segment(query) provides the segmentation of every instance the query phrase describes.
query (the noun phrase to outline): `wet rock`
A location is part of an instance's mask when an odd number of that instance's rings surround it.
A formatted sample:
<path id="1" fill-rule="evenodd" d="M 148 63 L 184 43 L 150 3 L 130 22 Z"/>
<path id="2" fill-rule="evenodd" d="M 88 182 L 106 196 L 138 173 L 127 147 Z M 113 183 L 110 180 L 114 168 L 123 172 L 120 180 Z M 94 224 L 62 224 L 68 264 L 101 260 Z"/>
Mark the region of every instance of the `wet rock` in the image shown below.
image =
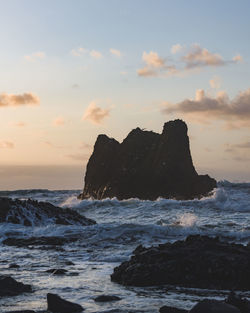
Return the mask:
<path id="1" fill-rule="evenodd" d="M 141 247 L 136 249 L 134 254 L 129 261 L 124 262 L 119 266 L 115 268 L 111 278 L 112 281 L 125 285 L 140 286 L 150 286 L 167 284 L 177 286 L 181 286 L 195 288 L 218 289 L 250 290 L 250 249 L 240 244 L 236 244 L 223 242 L 217 238 L 213 238 L 198 235 L 196 236 L 189 236 L 183 241 L 179 241 L 172 243 L 161 244 L 155 247 L 145 248 Z"/>
<path id="2" fill-rule="evenodd" d="M 236 307 L 240 310 L 241 313 L 250 313 L 250 301 L 249 301 L 246 299 L 242 299 L 242 297 L 241 296 L 236 294 L 235 292 L 231 292 L 228 297 L 225 301 L 227 303 Z"/>
<path id="3" fill-rule="evenodd" d="M 32 292 L 31 286 L 26 284 L 20 283 L 22 282 L 17 282 L 16 280 L 9 276 L 4 276 L 0 275 L 0 297 L 5 296 L 13 296 L 18 295 L 25 292 Z"/>
<path id="4" fill-rule="evenodd" d="M 68 238 L 62 237 L 53 237 L 55 236 L 50 237 L 46 237 L 42 236 L 42 237 L 21 238 L 13 238 L 13 237 L 5 239 L 3 242 L 3 244 L 10 246 L 22 247 L 37 246 L 55 246 L 53 247 L 61 246 L 68 243 L 76 242 L 76 241 L 80 239 L 76 237 L 66 237 Z"/>
<path id="5" fill-rule="evenodd" d="M 215 300 L 203 300 L 194 306 L 189 312 L 190 313 L 240 313 L 239 309 L 234 306 L 231 305 L 224 302 L 222 302 Z"/>
<path id="6" fill-rule="evenodd" d="M 50 273 L 54 275 L 65 275 L 68 271 L 64 269 L 50 269 L 45 271 L 48 273 Z"/>
<path id="7" fill-rule="evenodd" d="M 9 268 L 12 269 L 16 268 L 20 268 L 20 266 L 18 264 L 14 263 L 13 263 L 9 265 Z"/>
<path id="8" fill-rule="evenodd" d="M 31 310 L 19 310 L 17 311 L 8 311 L 4 313 L 37 313 L 35 311 Z"/>
<path id="9" fill-rule="evenodd" d="M 94 300 L 94 301 L 99 302 L 106 302 L 113 301 L 117 301 L 121 300 L 121 298 L 117 296 L 113 295 L 99 295 L 101 296 L 97 296 Z"/>
<path id="10" fill-rule="evenodd" d="M 47 296 L 48 311 L 50 311 L 54 313 L 68 313 L 81 312 L 84 310 L 82 306 L 78 304 L 74 303 L 71 302 L 63 299 L 59 296 L 55 294 L 48 293 Z"/>
<path id="11" fill-rule="evenodd" d="M 159 312 L 162 313 L 188 313 L 188 310 L 180 309 L 172 307 L 166 306 L 164 306 L 160 308 Z"/>
<path id="12" fill-rule="evenodd" d="M 155 133 L 151 131 L 146 131 L 139 128 L 133 129 L 121 143 L 104 135 L 99 135 L 96 141 L 93 153 L 88 161 L 83 192 L 79 197 L 82 199 L 90 198 L 101 199 L 109 197 L 116 197 L 120 199 L 137 198 L 154 200 L 159 197 L 183 199 L 190 199 L 206 195 L 216 187 L 216 181 L 207 175 L 198 175 L 194 167 L 190 153 L 189 140 L 187 133 L 187 125 L 181 120 L 176 120 L 165 123 L 162 134 Z"/>
<path id="13" fill-rule="evenodd" d="M 91 225 L 95 224 L 96 222 L 81 215 L 77 212 L 73 210 L 68 208 L 64 209 L 55 206 L 47 202 L 40 202 L 33 200 L 20 200 L 16 199 L 14 200 L 9 198 L 1 197 L 0 200 L 0 223 L 7 222 L 17 224 L 21 224 L 27 226 L 33 226 L 45 225 L 51 223 L 66 225 L 80 225 L 84 226 Z"/>

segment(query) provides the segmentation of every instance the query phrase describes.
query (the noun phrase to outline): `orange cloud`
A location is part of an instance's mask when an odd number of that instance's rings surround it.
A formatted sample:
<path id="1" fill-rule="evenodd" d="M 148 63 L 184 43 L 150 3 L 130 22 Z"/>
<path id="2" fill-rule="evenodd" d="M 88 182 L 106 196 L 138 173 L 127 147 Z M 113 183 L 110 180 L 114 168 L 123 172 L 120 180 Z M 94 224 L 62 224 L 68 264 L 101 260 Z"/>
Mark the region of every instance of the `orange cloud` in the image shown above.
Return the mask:
<path id="1" fill-rule="evenodd" d="M 179 76 L 183 76 L 192 73 L 205 67 L 214 67 L 223 66 L 229 64 L 242 62 L 243 59 L 241 55 L 237 55 L 231 60 L 224 60 L 222 56 L 217 53 L 213 53 L 197 44 L 194 44 L 190 47 L 186 49 L 179 44 L 172 46 L 171 50 L 172 54 L 176 54 L 178 52 L 183 52 L 179 59 L 175 60 L 171 62 L 167 62 L 166 58 L 159 57 L 157 52 L 150 51 L 149 53 L 143 51 L 142 60 L 146 65 L 142 68 L 137 70 L 137 74 L 140 76 L 149 77 L 160 77 Z"/>
<path id="2" fill-rule="evenodd" d="M 104 109 L 98 106 L 97 105 L 95 101 L 92 101 L 86 109 L 82 118 L 84 120 L 88 120 L 93 123 L 99 125 L 102 123 L 105 118 L 109 117 L 110 113 L 110 108 Z"/>
<path id="3" fill-rule="evenodd" d="M 0 149 L 4 149 L 5 148 L 10 149 L 14 148 L 14 143 L 9 141 L 0 141 Z"/>
<path id="4" fill-rule="evenodd" d="M 26 93 L 19 95 L 9 94 L 4 93 L 0 94 L 0 107 L 17 106 L 34 106 L 39 105 L 40 101 L 39 98 L 31 93 Z"/>
<path id="5" fill-rule="evenodd" d="M 36 52 L 35 52 L 29 55 L 26 55 L 25 58 L 27 61 L 35 61 L 37 59 L 43 59 L 47 56 L 46 55 L 44 52 L 40 51 Z"/>
<path id="6" fill-rule="evenodd" d="M 61 126 L 65 125 L 65 119 L 62 117 L 61 116 L 57 117 L 53 122 L 53 125 L 56 126 Z"/>
<path id="7" fill-rule="evenodd" d="M 217 93 L 216 97 L 207 96 L 204 90 L 197 90 L 195 99 L 186 99 L 176 104 L 171 104 L 165 101 L 164 106 L 163 113 L 167 114 L 172 113 L 181 113 L 190 117 L 201 121 L 206 122 L 211 120 L 211 118 L 219 120 L 229 121 L 228 128 L 250 127 L 250 88 L 246 90 L 239 93 L 234 99 L 230 100 L 226 92 L 221 91 Z"/>
<path id="8" fill-rule="evenodd" d="M 99 59 L 103 57 L 103 55 L 101 54 L 102 53 L 96 50 L 91 50 L 89 54 L 90 54 L 90 56 L 96 59 Z"/>
<path id="9" fill-rule="evenodd" d="M 121 51 L 116 49 L 111 48 L 110 51 L 111 54 L 117 57 L 121 57 L 122 55 Z"/>

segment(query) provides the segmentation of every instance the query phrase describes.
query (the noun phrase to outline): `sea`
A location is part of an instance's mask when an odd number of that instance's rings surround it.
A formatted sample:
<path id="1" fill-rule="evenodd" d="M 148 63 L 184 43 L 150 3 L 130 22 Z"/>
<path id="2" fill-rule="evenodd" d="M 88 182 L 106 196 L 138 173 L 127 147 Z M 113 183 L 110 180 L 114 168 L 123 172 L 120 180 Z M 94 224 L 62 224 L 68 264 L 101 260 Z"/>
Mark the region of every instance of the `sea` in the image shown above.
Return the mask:
<path id="1" fill-rule="evenodd" d="M 230 291 L 224 290 L 216 290 L 194 289 L 169 286 L 142 287 L 127 287 L 110 281 L 110 276 L 114 268 L 124 261 L 129 259 L 134 249 L 140 244 L 146 247 L 184 239 L 189 235 L 198 234 L 202 235 L 217 236 L 227 241 L 241 243 L 245 245 L 250 241 L 250 183 L 233 183 L 226 181 L 221 181 L 210 196 L 199 199 L 184 201 L 160 198 L 155 201 L 144 201 L 137 199 L 131 199 L 119 201 L 115 198 L 100 200 L 77 200 L 80 190 L 30 190 L 0 191 L 0 197 L 5 197 L 46 201 L 63 208 L 70 208 L 96 221 L 97 225 L 85 226 L 73 225 L 69 226 L 57 225 L 46 219 L 42 220 L 40 225 L 28 226 L 5 223 L 0 223 L 0 275 L 10 275 L 17 280 L 32 285 L 34 292 L 12 297 L 6 297 L 0 298 L 0 312 L 19 310 L 28 310 L 41 311 L 47 308 L 46 296 L 48 292 L 57 294 L 65 299 L 82 305 L 87 313 L 97 312 L 114 313 L 143 312 L 152 313 L 159 312 L 160 306 L 167 305 L 182 308 L 189 309 L 198 301 L 205 298 L 214 299 L 224 299 Z M 65 245 L 56 249 L 48 249 L 33 247 L 22 248 L 5 246 L 1 242 L 6 238 L 10 237 L 21 238 L 28 238 L 35 236 L 59 236 L 66 238 L 71 235 L 80 239 L 76 242 Z M 94 302 L 94 298 L 103 294 L 120 296 L 120 301 L 101 303 Z M 68 270 L 68 274 L 62 276 L 49 274 L 45 271 L 52 268 L 62 268 Z M 11 263 L 19 264 L 20 268 L 8 268 Z M 250 300 L 250 291 L 240 293 Z"/>

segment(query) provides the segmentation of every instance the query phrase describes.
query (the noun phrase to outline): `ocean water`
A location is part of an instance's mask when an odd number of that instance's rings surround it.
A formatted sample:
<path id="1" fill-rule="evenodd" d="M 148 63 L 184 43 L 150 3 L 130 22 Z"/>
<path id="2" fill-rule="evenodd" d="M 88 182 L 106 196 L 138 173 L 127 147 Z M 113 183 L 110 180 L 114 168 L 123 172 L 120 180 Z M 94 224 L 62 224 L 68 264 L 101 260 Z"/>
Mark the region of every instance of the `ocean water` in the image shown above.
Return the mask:
<path id="1" fill-rule="evenodd" d="M 211 196 L 200 200 L 182 201 L 163 199 L 158 199 L 154 201 L 142 201 L 138 199 L 132 199 L 121 201 L 114 199 L 106 199 L 101 201 L 91 200 L 81 200 L 76 199 L 81 190 L 67 190 L 61 191 L 37 190 L 0 191 L 0 197 L 5 196 L 13 198 L 26 199 L 30 198 L 41 201 L 47 201 L 62 207 L 69 207 L 90 218 L 96 220 L 97 224 L 85 227 L 75 225 L 71 226 L 56 225 L 46 220 L 42 221 L 40 225 L 32 227 L 7 223 L 0 224 L 0 274 L 7 274 L 18 280 L 32 285 L 35 292 L 14 297 L 8 297 L 0 298 L 0 312 L 11 310 L 31 309 L 37 311 L 46 309 L 46 294 L 49 292 L 58 294 L 64 298 L 82 305 L 87 313 L 94 312 L 145 312 L 152 313 L 157 312 L 161 306 L 166 305 L 189 309 L 198 301 L 204 298 L 224 299 L 228 291 L 222 291 L 198 289 L 192 289 L 167 286 L 145 288 L 133 287 L 125 287 L 110 281 L 110 275 L 115 267 L 130 257 L 134 249 L 140 244 L 147 246 L 156 245 L 167 241 L 171 242 L 182 239 L 191 234 L 198 234 L 214 236 L 219 236 L 225 240 L 247 244 L 250 240 L 250 183 L 232 183 L 225 181 L 219 183 L 218 187 Z M 3 246 L 2 241 L 7 237 L 26 238 L 34 236 L 61 236 L 65 238 L 73 235 L 80 239 L 76 242 L 64 245 L 62 249 L 22 248 Z M 119 296 L 123 299 L 117 302 L 97 303 L 92 299 L 101 294 L 110 294 Z M 44 271 L 53 268 L 63 268 L 68 270 L 68 275 L 62 276 L 54 276 Z M 13 269 L 9 268 L 10 263 L 17 263 L 21 268 Z M 249 299 L 250 292 L 243 293 Z M 70 260 L 73 265 L 67 265 Z"/>

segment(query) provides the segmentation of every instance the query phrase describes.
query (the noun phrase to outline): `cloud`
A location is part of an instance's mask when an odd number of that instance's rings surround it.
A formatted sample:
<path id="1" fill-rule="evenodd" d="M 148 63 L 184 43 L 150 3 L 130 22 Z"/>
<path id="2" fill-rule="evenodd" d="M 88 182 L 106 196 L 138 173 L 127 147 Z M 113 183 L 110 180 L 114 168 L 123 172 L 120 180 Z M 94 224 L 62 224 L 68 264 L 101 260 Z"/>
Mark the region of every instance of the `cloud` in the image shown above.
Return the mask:
<path id="1" fill-rule="evenodd" d="M 34 61 L 38 59 L 44 59 L 46 56 L 45 52 L 39 51 L 37 52 L 35 52 L 29 55 L 26 55 L 24 58 L 28 61 Z"/>
<path id="2" fill-rule="evenodd" d="M 148 53 L 144 51 L 142 57 L 143 62 L 146 64 L 145 67 L 137 70 L 137 73 L 139 76 L 150 77 L 172 74 L 176 71 L 176 70 L 175 66 L 171 65 L 167 65 L 166 60 L 160 57 L 159 57 L 158 53 L 151 51 Z"/>
<path id="3" fill-rule="evenodd" d="M 60 116 L 54 119 L 56 120 L 53 121 L 53 125 L 56 126 L 61 126 L 65 125 L 65 119 L 62 117 Z"/>
<path id="4" fill-rule="evenodd" d="M 4 107 L 27 106 L 34 106 L 39 105 L 40 101 L 39 98 L 31 93 L 26 93 L 18 95 L 2 93 L 1 95 L 0 93 L 0 107 Z"/>
<path id="5" fill-rule="evenodd" d="M 188 116 L 192 118 L 206 122 L 211 120 L 211 118 L 219 120 L 229 121 L 229 128 L 249 127 L 250 117 L 250 88 L 246 90 L 239 93 L 234 99 L 230 100 L 226 92 L 222 91 L 217 93 L 216 97 L 207 96 L 204 90 L 197 90 L 196 93 L 195 99 L 186 99 L 176 104 L 171 104 L 165 101 L 163 112 L 165 114 L 176 113 L 180 113 Z"/>
<path id="6" fill-rule="evenodd" d="M 216 53 L 212 53 L 208 50 L 204 48 L 201 48 L 198 44 L 194 44 L 191 48 L 191 51 L 186 54 L 182 58 L 185 63 L 187 68 L 199 67 L 206 66 L 220 66 L 225 65 L 225 61 L 223 59 L 220 55 Z"/>
<path id="7" fill-rule="evenodd" d="M 219 89 L 221 85 L 221 81 L 220 77 L 216 76 L 215 76 L 209 81 L 211 88 L 218 89 Z"/>
<path id="8" fill-rule="evenodd" d="M 84 48 L 80 47 L 79 48 L 73 49 L 72 48 L 71 53 L 73 56 L 77 56 L 77 57 L 81 56 L 86 53 L 87 53 L 88 50 Z"/>
<path id="9" fill-rule="evenodd" d="M 99 59 L 103 57 L 103 55 L 101 54 L 102 53 L 96 50 L 91 50 L 89 54 L 90 54 L 90 56 L 96 59 Z"/>
<path id="10" fill-rule="evenodd" d="M 102 123 L 105 118 L 109 117 L 110 113 L 110 109 L 108 108 L 104 109 L 98 106 L 97 105 L 95 101 L 92 101 L 86 109 L 82 118 L 82 120 L 88 120 L 93 123 L 99 125 Z"/>
<path id="11" fill-rule="evenodd" d="M 180 44 L 172 46 L 171 51 L 174 54 L 181 51 L 182 53 L 178 59 L 169 61 L 165 58 L 159 56 L 157 52 L 150 51 L 149 53 L 144 51 L 142 56 L 142 60 L 146 66 L 137 70 L 137 74 L 140 76 L 149 77 L 161 77 L 178 76 L 182 76 L 193 73 L 197 72 L 206 67 L 215 67 L 224 66 L 230 64 L 234 64 L 242 62 L 243 58 L 239 55 L 234 56 L 231 60 L 225 60 L 220 54 L 211 52 L 207 49 L 203 48 L 198 44 L 194 44 L 189 47 L 184 49 Z"/>
<path id="12" fill-rule="evenodd" d="M 79 162 L 87 161 L 89 158 L 89 154 L 75 153 L 77 154 L 69 154 L 65 156 L 75 161 L 81 161 Z"/>
<path id="13" fill-rule="evenodd" d="M 12 149 L 14 148 L 14 143 L 9 141 L 0 141 L 0 149 L 5 149 L 3 148 Z"/>
<path id="14" fill-rule="evenodd" d="M 92 147 L 93 146 L 87 143 L 83 142 L 82 142 L 80 146 L 80 149 L 85 149 L 83 150 L 87 149 L 91 149 Z"/>
<path id="15" fill-rule="evenodd" d="M 19 127 L 25 127 L 27 124 L 24 122 L 21 121 L 16 123 L 15 122 L 14 126 Z"/>
<path id="16" fill-rule="evenodd" d="M 175 54 L 181 51 L 183 47 L 181 46 L 183 45 L 177 44 L 176 44 L 172 46 L 171 51 L 172 54 Z"/>
<path id="17" fill-rule="evenodd" d="M 122 55 L 120 50 L 115 49 L 111 48 L 110 51 L 111 54 L 117 57 L 121 57 Z"/>
<path id="18" fill-rule="evenodd" d="M 77 89 L 80 88 L 80 85 L 76 84 L 73 84 L 72 87 L 73 89 Z"/>

